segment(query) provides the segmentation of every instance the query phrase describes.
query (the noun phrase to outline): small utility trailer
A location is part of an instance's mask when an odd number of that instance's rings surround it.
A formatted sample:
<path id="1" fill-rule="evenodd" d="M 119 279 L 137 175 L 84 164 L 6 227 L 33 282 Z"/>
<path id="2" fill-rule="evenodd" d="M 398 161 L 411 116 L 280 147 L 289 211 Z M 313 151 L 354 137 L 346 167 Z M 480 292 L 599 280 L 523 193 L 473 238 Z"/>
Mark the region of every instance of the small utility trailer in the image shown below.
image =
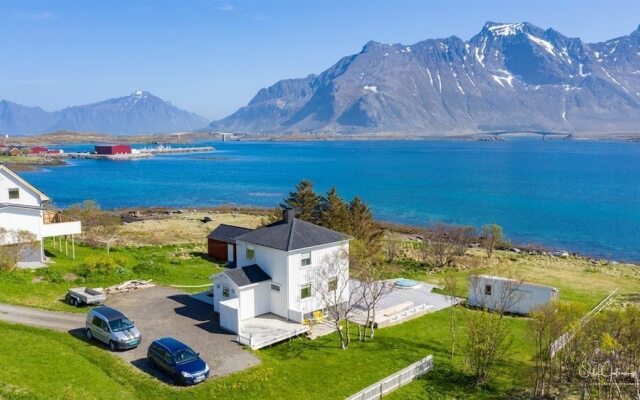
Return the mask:
<path id="1" fill-rule="evenodd" d="M 102 289 L 93 289 L 85 287 L 78 287 L 69 289 L 65 297 L 68 302 L 73 305 L 77 306 L 98 304 L 102 304 L 106 299 L 106 295 Z"/>

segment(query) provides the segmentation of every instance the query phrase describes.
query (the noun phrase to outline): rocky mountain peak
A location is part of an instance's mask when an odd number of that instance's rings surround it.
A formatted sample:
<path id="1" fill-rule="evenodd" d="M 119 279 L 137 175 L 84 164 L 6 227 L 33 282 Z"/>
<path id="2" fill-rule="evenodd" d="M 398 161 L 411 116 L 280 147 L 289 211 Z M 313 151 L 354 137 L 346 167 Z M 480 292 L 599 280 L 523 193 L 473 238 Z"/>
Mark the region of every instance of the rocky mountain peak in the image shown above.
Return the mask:
<path id="1" fill-rule="evenodd" d="M 247 106 L 226 118 L 212 123 L 209 128 L 240 132 L 409 132 L 419 134 L 434 132 L 474 132 L 490 130 L 528 129 L 567 131 L 585 130 L 602 132 L 637 128 L 640 117 L 640 59 L 635 32 L 629 36 L 598 44 L 586 44 L 577 38 L 569 38 L 552 29 L 545 30 L 526 22 L 507 23 L 487 22 L 479 33 L 467 42 L 454 36 L 444 39 L 427 39 L 412 45 L 384 44 L 372 41 L 367 42 L 360 53 L 344 57 L 331 67 L 317 76 L 281 81 L 269 88 L 261 90 Z"/>

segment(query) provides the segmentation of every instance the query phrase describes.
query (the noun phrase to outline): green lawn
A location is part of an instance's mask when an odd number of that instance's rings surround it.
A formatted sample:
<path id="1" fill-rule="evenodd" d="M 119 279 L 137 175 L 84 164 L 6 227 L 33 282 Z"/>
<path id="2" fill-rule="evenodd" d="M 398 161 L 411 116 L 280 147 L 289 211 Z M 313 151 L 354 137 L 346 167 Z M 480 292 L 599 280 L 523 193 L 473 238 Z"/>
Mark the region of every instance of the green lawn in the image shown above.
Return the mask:
<path id="1" fill-rule="evenodd" d="M 476 250 L 470 250 L 467 257 L 474 256 L 476 261 L 480 260 L 478 273 L 495 273 L 496 268 L 517 271 L 518 276 L 527 281 L 557 287 L 560 291 L 560 300 L 580 304 L 587 308 L 591 308 L 595 305 L 615 288 L 619 288 L 621 293 L 640 293 L 640 268 L 635 265 L 613 264 L 605 262 L 595 264 L 583 259 L 523 255 L 502 251 L 496 251 L 494 257 L 490 260 L 480 257 L 485 252 Z M 425 268 L 418 262 L 411 260 L 403 260 L 398 262 L 402 277 L 439 283 L 443 281 L 444 272 L 425 272 Z M 463 297 L 467 296 L 469 269 L 463 269 L 455 272 L 458 288 L 458 294 Z"/>
<path id="2" fill-rule="evenodd" d="M 52 241 L 46 241 L 47 255 L 54 261 L 46 268 L 34 271 L 18 271 L 8 272 L 0 271 L 0 302 L 32 306 L 46 309 L 85 312 L 86 310 L 68 305 L 62 300 L 68 288 L 76 286 L 105 287 L 131 279 L 153 279 L 154 283 L 166 285 L 202 285 L 211 283 L 210 276 L 223 269 L 221 265 L 213 262 L 206 257 L 205 249 L 191 244 L 184 245 L 131 248 L 120 248 L 112 250 L 109 259 L 113 260 L 113 265 L 107 269 L 99 269 L 85 278 L 81 275 L 86 269 L 85 265 L 107 257 L 106 250 L 76 245 L 76 260 L 53 248 Z M 201 291 L 206 288 L 184 288 L 183 290 L 192 292 Z M 71 273 L 79 277 L 73 281 L 64 280 Z"/>
<path id="3" fill-rule="evenodd" d="M 5 383 L 0 388 L 0 399 L 3 391 L 24 393 L 24 399 L 33 397 L 74 399 L 93 398 L 169 399 L 173 398 L 190 399 L 341 399 L 429 354 L 434 354 L 436 369 L 415 387 L 409 387 L 415 395 L 424 397 L 424 385 L 435 388 L 437 392 L 450 397 L 463 393 L 470 399 L 487 399 L 505 397 L 513 387 L 526 385 L 530 363 L 531 346 L 524 341 L 527 324 L 525 320 L 509 318 L 516 344 L 510 358 L 499 365 L 494 385 L 478 391 L 462 369 L 463 359 L 459 356 L 451 360 L 449 356 L 448 311 L 444 310 L 394 327 L 381 329 L 374 340 L 364 343 L 354 342 L 347 351 L 339 349 L 337 337 L 329 336 L 313 341 L 298 339 L 256 352 L 263 361 L 260 365 L 228 377 L 212 379 L 199 386 L 186 389 L 176 389 L 161 383 L 134 368 L 107 351 L 66 334 L 15 325 L 0 323 L 0 365 L 8 367 L 0 369 L 0 381 Z M 462 322 L 464 312 L 476 312 L 459 310 Z"/>
<path id="4" fill-rule="evenodd" d="M 463 356 L 450 357 L 449 310 L 444 310 L 392 327 L 379 330 L 374 340 L 365 343 L 355 342 L 345 351 L 339 349 L 337 338 L 333 335 L 313 341 L 298 339 L 256 352 L 262 361 L 260 365 L 227 377 L 211 379 L 202 385 L 186 389 L 177 389 L 161 383 L 100 348 L 66 334 L 15 325 L 0 323 L 0 398 L 51 398 L 82 399 L 86 398 L 179 399 L 341 399 L 430 354 L 434 354 L 435 368 L 429 374 L 390 395 L 391 399 L 457 398 L 474 399 L 491 399 L 510 398 L 529 387 L 533 351 L 526 318 L 508 318 L 514 343 L 510 356 L 499 364 L 488 386 L 478 390 L 465 371 Z M 106 250 L 78 247 L 76 261 L 56 252 L 46 243 L 54 262 L 46 271 L 0 273 L 0 302 L 31 305 L 51 309 L 85 312 L 60 302 L 68 287 L 75 285 L 106 286 L 133 278 L 152 278 L 158 284 L 195 285 L 209 283 L 209 276 L 222 268 L 202 255 L 204 249 L 194 245 L 118 249 L 111 253 L 118 266 L 75 282 L 65 282 L 62 278 L 70 272 L 78 273 L 87 268 L 82 266 L 104 256 Z M 595 265 L 582 260 L 517 255 L 498 251 L 495 258 L 482 264 L 484 272 L 496 265 L 516 268 L 526 280 L 560 287 L 561 300 L 582 304 L 587 308 L 592 307 L 613 288 L 619 287 L 623 293 L 640 292 L 640 276 L 637 268 L 610 264 Z M 425 274 L 419 263 L 402 263 L 397 275 L 438 282 L 442 279 L 442 273 Z M 466 291 L 467 271 L 456 272 L 462 296 Z M 473 311 L 458 308 L 459 332 L 464 335 L 465 314 Z M 37 275 L 45 279 L 40 282 L 32 282 Z"/>

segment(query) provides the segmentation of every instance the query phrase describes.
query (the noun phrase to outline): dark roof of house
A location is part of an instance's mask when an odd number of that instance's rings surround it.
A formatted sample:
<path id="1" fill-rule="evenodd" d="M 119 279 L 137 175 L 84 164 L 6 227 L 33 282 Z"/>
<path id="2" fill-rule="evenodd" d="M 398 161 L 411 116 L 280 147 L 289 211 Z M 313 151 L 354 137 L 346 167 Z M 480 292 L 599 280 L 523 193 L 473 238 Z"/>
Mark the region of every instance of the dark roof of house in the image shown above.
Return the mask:
<path id="1" fill-rule="evenodd" d="M 260 282 L 266 281 L 272 278 L 266 273 L 256 264 L 252 264 L 241 268 L 227 270 L 225 273 L 238 287 L 241 287 Z"/>
<path id="2" fill-rule="evenodd" d="M 208 239 L 212 239 L 229 243 L 235 243 L 235 237 L 246 233 L 251 231 L 252 229 L 237 226 L 221 224 L 216 228 L 208 235 Z"/>
<path id="3" fill-rule="evenodd" d="M 286 251 L 290 251 L 348 240 L 349 237 L 345 234 L 304 221 L 294 218 L 289 221 L 279 221 L 236 237 L 236 239 L 268 247 Z"/>

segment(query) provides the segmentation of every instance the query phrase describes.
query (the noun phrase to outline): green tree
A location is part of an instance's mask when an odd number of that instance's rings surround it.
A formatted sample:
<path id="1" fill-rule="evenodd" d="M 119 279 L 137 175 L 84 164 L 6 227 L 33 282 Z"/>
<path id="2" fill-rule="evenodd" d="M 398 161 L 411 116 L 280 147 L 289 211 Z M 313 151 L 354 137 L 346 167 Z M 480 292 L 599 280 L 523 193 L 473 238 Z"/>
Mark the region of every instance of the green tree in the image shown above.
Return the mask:
<path id="1" fill-rule="evenodd" d="M 281 205 L 282 208 L 291 208 L 295 210 L 298 218 L 313 223 L 319 223 L 320 197 L 314 191 L 312 182 L 303 178 L 296 186 L 296 190 L 294 192 L 290 192 L 289 197 L 285 199 Z"/>
<path id="2" fill-rule="evenodd" d="M 328 192 L 326 196 L 321 199 L 320 204 L 320 211 L 319 215 L 320 219 L 320 225 L 339 232 L 350 232 L 351 228 L 351 221 L 349 208 L 345 201 L 341 198 L 339 196 L 334 186 Z"/>
<path id="3" fill-rule="evenodd" d="M 372 253 L 378 253 L 381 248 L 381 240 L 384 232 L 374 220 L 370 209 L 358 196 L 353 199 L 349 205 L 349 209 L 351 216 L 351 235 L 362 242 Z"/>
<path id="4" fill-rule="evenodd" d="M 501 226 L 494 224 L 490 224 L 482 227 L 482 237 L 484 246 L 487 252 L 488 258 L 491 258 L 494 251 L 496 247 L 502 243 L 504 239 L 503 230 Z"/>

